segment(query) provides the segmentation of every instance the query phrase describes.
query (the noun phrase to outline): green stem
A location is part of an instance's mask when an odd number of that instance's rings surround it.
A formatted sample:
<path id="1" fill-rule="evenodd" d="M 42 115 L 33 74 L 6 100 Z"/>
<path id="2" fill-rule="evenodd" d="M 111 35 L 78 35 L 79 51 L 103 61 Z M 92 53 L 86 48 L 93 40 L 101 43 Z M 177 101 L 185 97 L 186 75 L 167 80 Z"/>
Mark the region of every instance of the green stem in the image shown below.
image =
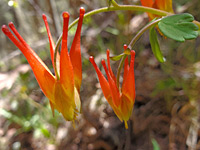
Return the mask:
<path id="1" fill-rule="evenodd" d="M 116 0 L 111 0 L 111 2 L 113 6 L 100 8 L 89 12 L 84 15 L 84 18 L 86 18 L 99 13 L 104 12 L 116 11 L 120 10 L 124 10 L 139 11 L 146 12 L 161 16 L 171 15 L 173 14 L 162 10 L 156 9 L 149 7 L 140 6 L 136 5 L 119 5 L 114 1 Z M 131 49 L 132 47 L 141 35 L 150 27 L 160 21 L 158 20 L 155 22 L 153 22 L 144 27 L 133 39 L 129 45 L 128 48 Z M 54 62 L 55 66 L 55 72 L 59 79 L 59 76 L 56 63 L 56 57 L 58 52 L 59 46 L 61 42 L 62 37 L 62 33 L 56 43 L 55 52 Z M 121 61 L 118 69 L 117 78 L 117 83 L 119 86 L 119 78 L 122 67 L 125 59 L 126 55 L 124 55 Z M 78 18 L 72 22 L 69 26 L 68 30 L 69 30 L 78 22 L 79 18 Z M 200 23 L 197 21 L 193 22 L 199 26 L 200 26 Z"/>
<path id="2" fill-rule="evenodd" d="M 158 19 L 148 24 L 137 33 L 135 37 L 134 35 L 134 38 L 133 38 L 128 46 L 128 49 L 131 50 L 133 46 L 136 42 L 141 36 L 144 32 L 153 26 L 155 26 L 161 19 L 162 18 Z M 123 67 L 124 62 L 127 55 L 124 55 L 121 60 L 118 68 L 117 75 L 117 85 L 119 88 L 119 79 L 122 67 Z"/>
<path id="3" fill-rule="evenodd" d="M 131 41 L 129 45 L 128 44 L 128 49 L 131 50 L 133 46 L 143 33 L 153 26 L 155 26 L 161 19 L 161 18 L 156 20 L 152 22 L 151 22 L 141 29 Z"/>
<path id="4" fill-rule="evenodd" d="M 100 8 L 89 12 L 84 15 L 84 19 L 93 15 L 103 12 L 107 12 L 121 10 L 125 10 L 140 11 L 147 12 L 158 15 L 163 16 L 169 15 L 170 13 L 161 10 L 148 7 L 141 6 L 135 5 L 118 5 L 115 7 L 116 6 L 106 7 Z M 79 18 L 78 18 L 72 22 L 69 26 L 68 30 L 69 30 L 78 22 Z M 57 44 L 60 44 L 61 43 L 62 35 L 63 34 L 61 34 L 56 44 L 56 49 L 58 49 L 59 46 Z"/>
<path id="5" fill-rule="evenodd" d="M 111 4 L 115 7 L 119 7 L 119 6 L 116 2 L 115 0 L 111 0 Z"/>
<path id="6" fill-rule="evenodd" d="M 105 7 L 94 10 L 89 12 L 84 15 L 84 18 L 86 18 L 99 13 L 103 12 L 107 12 L 121 10 L 126 10 L 139 11 L 146 12 L 158 15 L 163 16 L 169 15 L 170 13 L 161 10 L 148 7 L 141 6 L 135 5 L 119 5 L 113 0 L 112 1 L 112 5 L 114 6 L 109 7 Z M 54 55 L 55 55 L 54 60 L 55 68 L 55 72 L 59 80 L 59 75 L 56 63 L 56 59 L 59 48 L 62 38 L 62 34 L 61 34 L 58 40 L 57 39 Z M 79 18 L 78 18 L 72 22 L 69 26 L 68 30 L 69 30 L 78 22 Z"/>
<path id="7" fill-rule="evenodd" d="M 116 5 L 118 6 L 105 7 L 94 10 L 89 12 L 84 15 L 84 18 L 86 18 L 99 13 L 104 12 L 116 11 L 121 10 L 126 10 L 139 11 L 146 12 L 154 14 L 161 16 L 163 16 L 170 15 L 171 13 L 157 9 L 151 8 L 152 7 L 147 7 L 135 5 Z M 69 26 L 69 30 L 78 22 L 79 18 L 78 18 L 72 22 Z"/>

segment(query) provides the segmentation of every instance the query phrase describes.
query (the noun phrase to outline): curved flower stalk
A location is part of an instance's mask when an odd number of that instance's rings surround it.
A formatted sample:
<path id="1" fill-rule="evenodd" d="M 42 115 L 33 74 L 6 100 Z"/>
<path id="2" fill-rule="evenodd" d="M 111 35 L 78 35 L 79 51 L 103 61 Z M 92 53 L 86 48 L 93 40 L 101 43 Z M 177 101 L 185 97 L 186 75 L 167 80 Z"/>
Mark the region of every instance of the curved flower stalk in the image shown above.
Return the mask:
<path id="1" fill-rule="evenodd" d="M 140 0 L 143 7 L 144 6 L 153 8 L 158 9 L 172 13 L 174 13 L 172 6 L 172 0 Z M 156 15 L 149 13 L 148 14 L 150 20 L 151 20 L 155 18 L 156 17 L 157 17 Z"/>
<path id="2" fill-rule="evenodd" d="M 49 99 L 51 108 L 54 115 L 54 108 L 61 112 L 64 117 L 67 121 L 75 121 L 76 117 L 80 111 L 81 107 L 81 103 L 79 95 L 80 95 L 80 89 L 82 78 L 81 52 L 80 43 L 81 29 L 84 15 L 85 11 L 84 8 L 80 8 L 80 14 L 79 21 L 74 39 L 69 53 L 68 54 L 67 43 L 68 25 L 70 16 L 67 11 L 63 13 L 63 33 L 61 49 L 60 56 L 58 53 L 56 56 L 56 64 L 54 64 L 54 53 L 55 45 L 52 38 L 47 21 L 46 15 L 43 15 L 43 20 L 44 20 L 48 35 L 50 44 L 50 50 L 51 58 L 54 70 L 54 71 L 58 73 L 54 76 L 43 62 L 24 40 L 17 31 L 12 22 L 8 24 L 13 33 L 9 29 L 6 25 L 2 25 L 2 30 L 7 37 L 19 48 L 26 58 L 31 67 L 40 87 L 45 95 Z"/>
<path id="3" fill-rule="evenodd" d="M 107 67 L 105 61 L 106 60 L 102 60 L 102 64 L 106 73 L 107 77 L 107 79 L 106 79 L 97 66 L 92 56 L 89 57 L 90 61 L 94 67 L 95 70 L 98 76 L 101 87 L 104 95 L 110 105 L 119 119 L 125 123 L 125 128 L 128 128 L 127 122 L 129 119 L 131 115 L 133 107 L 135 100 L 135 86 L 134 71 L 134 67 L 135 51 L 131 50 L 131 56 L 130 67 L 128 61 L 128 57 L 126 56 L 124 67 L 124 71 L 122 87 L 118 89 L 116 78 L 112 71 L 110 64 L 109 54 L 110 52 L 111 51 L 107 50 Z M 125 46 L 126 50 L 127 46 Z"/>

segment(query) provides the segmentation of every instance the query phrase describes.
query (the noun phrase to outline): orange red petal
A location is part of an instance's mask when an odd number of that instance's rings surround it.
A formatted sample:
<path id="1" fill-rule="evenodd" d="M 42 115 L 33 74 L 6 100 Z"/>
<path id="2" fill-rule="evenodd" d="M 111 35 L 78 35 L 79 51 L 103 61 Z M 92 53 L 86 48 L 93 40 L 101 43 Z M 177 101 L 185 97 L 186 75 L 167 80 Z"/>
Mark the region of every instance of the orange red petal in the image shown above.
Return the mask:
<path id="1" fill-rule="evenodd" d="M 131 50 L 131 58 L 130 67 L 125 81 L 124 84 L 122 91 L 122 94 L 126 96 L 130 102 L 134 102 L 135 98 L 135 86 L 134 71 L 134 63 L 135 55 L 135 51 Z"/>
<path id="2" fill-rule="evenodd" d="M 9 25 L 13 32 L 19 40 L 16 39 L 14 35 L 10 32 L 7 26 L 3 25 L 2 27 L 2 31 L 3 31 L 5 35 L 7 35 L 10 40 L 19 48 L 26 58 L 30 65 L 39 84 L 41 88 L 44 93 L 48 98 L 52 98 L 54 97 L 53 92 L 53 88 L 55 84 L 55 79 L 54 77 L 47 67 L 43 62 L 38 56 L 28 45 L 19 34 L 12 23 L 9 24 Z"/>
<path id="3" fill-rule="evenodd" d="M 108 48 L 107 51 L 107 58 L 108 70 L 113 80 L 116 82 L 116 78 L 115 75 L 114 75 L 110 65 L 110 52 Z"/>
<path id="4" fill-rule="evenodd" d="M 55 77 L 49 70 L 42 60 L 38 56 L 30 47 L 24 40 L 17 31 L 14 26 L 13 23 L 9 23 L 9 28 L 13 31 L 14 35 L 10 32 L 8 27 L 4 25 L 2 26 L 2 30 L 9 38 L 22 52 L 26 58 L 30 65 L 41 88 L 44 93 L 50 101 L 50 105 L 54 115 L 54 109 L 56 109 L 63 114 L 64 118 L 70 121 L 76 119 L 77 114 L 81 109 L 81 103 L 79 93 L 76 86 L 74 84 L 74 67 L 79 69 L 78 75 L 79 79 L 79 90 L 82 78 L 81 76 L 82 70 L 81 66 L 80 39 L 80 35 L 84 12 L 85 11 L 82 7 L 80 10 L 80 19 L 77 31 L 74 40 L 71 53 L 73 54 L 70 59 L 67 47 L 67 36 L 68 32 L 69 14 L 66 12 L 63 13 L 63 21 L 64 19 L 63 28 L 63 34 L 62 41 L 60 57 L 57 52 L 56 63 L 54 65 L 54 53 L 55 45 L 53 41 L 47 21 L 46 15 L 43 15 L 43 20 L 44 20 L 48 35 L 50 44 L 50 50 L 52 63 L 55 71 L 59 69 L 58 66 L 60 67 L 60 71 L 56 71 L 61 74 Z M 79 61 L 79 65 L 75 64 L 73 67 L 72 63 L 72 59 L 74 63 L 75 62 Z M 60 80 L 59 78 L 60 75 Z"/>
<path id="5" fill-rule="evenodd" d="M 105 97 L 108 101 L 109 103 L 113 103 L 110 101 L 111 95 L 111 90 L 108 82 L 97 66 L 95 62 L 93 57 L 91 55 L 89 59 L 93 66 L 96 72 L 99 79 L 100 85 L 102 89 L 102 91 Z"/>
<path id="6" fill-rule="evenodd" d="M 155 8 L 169 12 L 172 12 L 173 14 L 172 1 L 173 0 L 155 0 L 155 5 L 154 3 Z"/>
<path id="7" fill-rule="evenodd" d="M 103 66 L 107 76 L 109 85 L 110 85 L 112 100 L 113 100 L 113 104 L 117 107 L 119 107 L 120 103 L 121 103 L 119 90 L 116 83 L 111 76 L 106 66 L 105 61 L 106 60 L 102 60 L 102 62 L 101 62 Z"/>
<path id="8" fill-rule="evenodd" d="M 106 99 L 114 111 L 118 118 L 122 121 L 123 121 L 122 116 L 120 109 L 121 108 L 116 107 L 113 103 L 111 92 L 111 90 L 110 86 L 108 82 L 104 76 L 99 69 L 94 61 L 94 59 L 91 55 L 89 59 L 95 69 L 96 72 L 100 83 L 100 85 L 102 89 L 102 91 Z"/>
<path id="9" fill-rule="evenodd" d="M 51 34 L 47 20 L 47 18 L 45 14 L 43 14 L 42 17 L 43 17 L 43 21 L 44 21 L 47 32 L 48 38 L 49 38 L 50 50 L 51 60 L 53 65 L 54 71 L 55 72 L 56 72 L 55 67 L 54 60 L 54 55 L 55 51 L 54 53 L 55 45 Z M 56 60 L 57 70 L 59 68 L 60 62 L 60 58 L 59 53 L 57 53 Z M 55 76 L 58 78 L 60 77 Z M 57 75 L 56 73 L 54 74 Z"/>
<path id="10" fill-rule="evenodd" d="M 82 70 L 81 53 L 81 47 L 80 43 L 81 37 L 81 29 L 83 21 L 84 14 L 85 12 L 85 10 L 82 6 L 80 9 L 80 15 L 78 24 L 75 36 L 70 50 L 70 57 L 74 72 L 74 77 L 75 87 L 77 88 L 78 92 L 80 92 L 80 88 L 82 79 Z"/>
<path id="11" fill-rule="evenodd" d="M 144 6 L 149 7 L 162 10 L 173 13 L 172 0 L 154 0 L 156 1 L 150 0 L 140 0 L 143 7 Z M 156 15 L 154 15 L 150 13 L 147 13 L 149 17 L 150 20 L 154 19 L 154 18 L 158 16 Z"/>
<path id="12" fill-rule="evenodd" d="M 67 44 L 67 38 L 69 18 L 69 14 L 66 12 L 64 12 L 63 15 L 63 33 L 61 49 L 60 56 L 60 82 L 65 89 L 68 94 L 69 97 L 71 97 L 71 99 L 74 99 L 74 79 L 73 66 L 72 66 L 68 51 Z"/>
<path id="13" fill-rule="evenodd" d="M 50 45 L 50 51 L 51 59 L 54 67 L 54 53 L 55 45 L 52 37 L 50 31 L 49 26 L 47 20 L 47 18 L 45 14 L 43 14 L 42 17 L 43 17 L 43 21 L 44 21 L 48 36 Z"/>
<path id="14" fill-rule="evenodd" d="M 140 0 L 142 5 L 142 6 L 151 7 L 152 7 L 154 2 L 152 1 L 154 0 Z"/>

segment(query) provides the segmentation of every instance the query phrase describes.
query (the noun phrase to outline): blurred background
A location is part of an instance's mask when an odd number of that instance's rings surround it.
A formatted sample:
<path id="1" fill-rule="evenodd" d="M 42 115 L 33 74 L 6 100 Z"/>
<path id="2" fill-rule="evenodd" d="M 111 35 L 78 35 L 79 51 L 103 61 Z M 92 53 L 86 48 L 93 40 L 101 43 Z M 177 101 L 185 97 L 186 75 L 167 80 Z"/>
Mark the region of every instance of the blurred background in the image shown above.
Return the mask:
<path id="1" fill-rule="evenodd" d="M 54 118 L 50 108 L 48 99 L 43 94 L 25 58 L 13 43 L 0 30 L 0 149 L 5 150 L 121 150 L 200 150 L 200 90 L 200 38 L 182 43 L 178 42 L 159 36 L 159 40 L 162 51 L 167 61 L 161 65 L 152 54 L 147 31 L 140 39 L 133 48 L 136 52 L 135 67 L 136 93 L 137 95 L 133 112 L 129 122 L 129 129 L 125 130 L 124 124 L 117 118 L 113 111 L 104 98 L 94 70 L 88 59 L 90 55 L 93 55 L 98 65 L 102 69 L 100 62 L 102 58 L 106 58 L 106 49 L 109 48 L 112 55 L 117 55 L 123 52 L 123 45 L 128 44 L 134 36 L 144 25 L 148 23 L 147 13 L 128 11 L 118 11 L 98 14 L 84 20 L 82 31 L 82 48 L 83 78 L 81 90 L 82 112 L 78 119 L 75 129 L 70 122 L 66 122 L 60 113 L 56 112 Z M 0 0 L 0 25 L 7 24 L 12 21 L 22 36 L 48 66 L 52 71 L 47 33 L 42 18 L 44 12 L 47 16 L 51 32 L 55 41 L 57 40 L 62 31 L 62 19 L 61 15 L 64 10 L 70 12 L 70 23 L 79 16 L 79 8 L 84 7 L 87 12 L 102 7 L 108 6 L 106 0 L 21 0 Z M 173 0 L 173 7 L 176 13 L 188 12 L 192 14 L 196 20 L 200 21 L 200 0 Z M 116 0 L 120 4 L 133 4 L 140 5 L 140 0 Z M 68 33 L 70 46 L 77 27 L 73 27 Z M 111 62 L 114 73 L 116 72 L 119 62 Z"/>

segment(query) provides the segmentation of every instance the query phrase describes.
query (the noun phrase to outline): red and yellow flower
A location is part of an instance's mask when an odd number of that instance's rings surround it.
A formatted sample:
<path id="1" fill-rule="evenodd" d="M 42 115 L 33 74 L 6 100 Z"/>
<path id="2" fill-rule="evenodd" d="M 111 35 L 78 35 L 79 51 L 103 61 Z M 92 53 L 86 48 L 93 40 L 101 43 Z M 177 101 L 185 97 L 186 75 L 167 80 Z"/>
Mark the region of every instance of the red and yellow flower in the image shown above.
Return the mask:
<path id="1" fill-rule="evenodd" d="M 104 95 L 106 99 L 110 105 L 113 109 L 118 118 L 125 123 L 125 127 L 128 128 L 127 122 L 129 119 L 131 115 L 133 107 L 135 100 L 135 86 L 134 71 L 134 67 L 135 51 L 131 50 L 131 54 L 130 67 L 128 61 L 128 57 L 126 56 L 124 67 L 124 71 L 122 87 L 120 88 L 118 87 L 116 78 L 112 71 L 110 64 L 109 54 L 110 52 L 111 51 L 107 50 L 107 61 L 108 69 L 105 62 L 105 60 L 102 60 L 102 64 L 106 73 L 107 77 L 107 79 L 106 79 L 97 66 L 92 56 L 90 57 L 90 61 L 94 67 L 99 79 L 100 85 L 102 89 Z"/>
<path id="2" fill-rule="evenodd" d="M 84 8 L 80 8 L 80 15 L 78 25 L 74 39 L 69 53 L 68 54 L 67 39 L 69 19 L 70 16 L 67 11 L 63 13 L 63 28 L 62 43 L 61 48 L 60 55 L 57 53 L 55 64 L 54 63 L 54 53 L 55 45 L 52 38 L 47 21 L 46 17 L 47 16 L 43 15 L 43 20 L 44 20 L 48 35 L 50 44 L 50 50 L 51 58 L 53 66 L 55 72 L 59 72 L 57 75 L 53 75 L 42 60 L 39 57 L 30 47 L 24 40 L 17 31 L 12 22 L 8 24 L 13 33 L 9 29 L 6 25 L 2 25 L 2 30 L 7 37 L 19 48 L 26 58 L 31 67 L 40 87 L 45 95 L 49 99 L 52 111 L 54 114 L 54 108 L 61 112 L 65 119 L 69 121 L 75 121 L 76 117 L 80 111 L 81 107 L 80 94 L 80 89 L 82 78 L 81 48 L 80 46 L 81 34 L 81 29 L 84 15 L 85 11 Z"/>
<path id="3" fill-rule="evenodd" d="M 142 5 L 142 6 L 149 7 L 153 8 L 158 9 L 172 13 L 174 12 L 172 6 L 172 0 L 140 0 Z M 157 18 L 157 16 L 150 13 L 148 13 L 149 19 L 151 20 L 155 18 L 156 16 Z"/>

